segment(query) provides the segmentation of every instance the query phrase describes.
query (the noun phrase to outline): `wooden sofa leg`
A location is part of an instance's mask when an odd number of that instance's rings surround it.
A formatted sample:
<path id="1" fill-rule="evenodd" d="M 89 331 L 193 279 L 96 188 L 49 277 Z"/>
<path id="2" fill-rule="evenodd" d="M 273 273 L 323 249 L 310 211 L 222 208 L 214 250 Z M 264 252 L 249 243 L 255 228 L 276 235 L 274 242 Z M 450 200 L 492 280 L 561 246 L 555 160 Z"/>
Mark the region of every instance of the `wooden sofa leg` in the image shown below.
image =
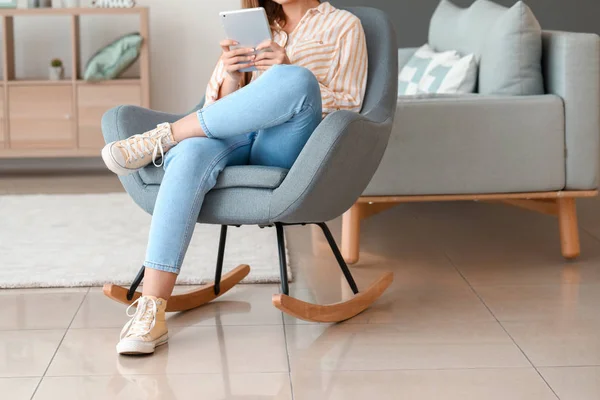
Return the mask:
<path id="1" fill-rule="evenodd" d="M 561 248 L 563 257 L 567 259 L 576 259 L 580 254 L 580 244 L 578 227 L 578 223 L 575 198 L 557 198 L 558 210 L 559 228 L 560 232 Z"/>
<path id="2" fill-rule="evenodd" d="M 360 229 L 362 204 L 356 203 L 343 215 L 342 228 L 342 239 L 341 250 L 344 260 L 349 264 L 354 264 L 359 261 L 360 241 Z"/>

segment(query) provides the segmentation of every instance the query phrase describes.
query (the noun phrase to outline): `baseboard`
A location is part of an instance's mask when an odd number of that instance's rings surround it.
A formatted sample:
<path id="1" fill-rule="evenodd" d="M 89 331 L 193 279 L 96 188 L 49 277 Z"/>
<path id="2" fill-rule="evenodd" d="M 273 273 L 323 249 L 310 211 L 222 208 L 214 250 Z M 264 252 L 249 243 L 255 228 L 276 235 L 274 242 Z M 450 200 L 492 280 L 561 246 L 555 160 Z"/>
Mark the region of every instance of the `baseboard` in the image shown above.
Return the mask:
<path id="1" fill-rule="evenodd" d="M 0 159 L 0 175 L 5 174 L 32 173 L 64 173 L 99 172 L 107 170 L 104 164 L 100 157 L 95 158 L 34 158 L 4 159 Z"/>
<path id="2" fill-rule="evenodd" d="M 570 198 L 586 198 L 598 196 L 599 190 L 589 190 L 587 191 L 563 191 L 541 192 L 507 193 L 471 194 L 447 195 L 412 195 L 390 196 L 364 196 L 359 198 L 357 202 L 359 204 L 394 203 L 425 202 L 460 201 L 475 201 L 498 200 L 520 199 L 529 200 L 547 199 Z"/>

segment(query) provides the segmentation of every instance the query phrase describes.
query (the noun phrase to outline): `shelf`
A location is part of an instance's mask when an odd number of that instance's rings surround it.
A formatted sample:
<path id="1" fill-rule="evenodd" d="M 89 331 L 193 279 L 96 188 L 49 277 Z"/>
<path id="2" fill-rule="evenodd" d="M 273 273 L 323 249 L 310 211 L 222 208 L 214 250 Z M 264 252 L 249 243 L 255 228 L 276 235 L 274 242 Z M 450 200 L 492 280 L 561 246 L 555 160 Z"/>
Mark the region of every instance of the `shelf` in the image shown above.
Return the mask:
<path id="1" fill-rule="evenodd" d="M 83 15 L 116 15 L 139 14 L 149 11 L 147 7 L 136 7 L 130 8 L 94 8 L 90 7 L 80 8 L 34 8 L 30 9 L 24 8 L 4 9 L 0 9 L 0 16 L 60 16 Z"/>
<path id="2" fill-rule="evenodd" d="M 7 82 L 8 86 L 49 86 L 72 85 L 72 79 L 64 79 L 59 81 L 45 80 L 11 80 Z"/>
<path id="3" fill-rule="evenodd" d="M 101 85 L 139 85 L 143 82 L 138 78 L 134 78 L 132 79 L 117 79 L 100 81 L 94 82 L 82 80 L 77 80 L 77 85 L 96 85 L 94 86 Z"/>
<path id="4" fill-rule="evenodd" d="M 29 80 L 26 79 L 22 80 L 11 80 L 6 82 L 0 81 L 0 86 L 4 86 L 5 82 L 8 86 L 51 86 L 72 85 L 73 81 L 70 79 L 66 79 L 58 81 L 44 80 Z M 94 82 L 90 82 L 83 80 L 77 80 L 76 85 L 90 85 L 94 86 L 111 85 L 142 85 L 142 80 L 138 78 L 134 78 L 132 79 L 117 79 Z"/>
<path id="5" fill-rule="evenodd" d="M 82 157 L 86 158 L 91 157 L 100 157 L 100 149 L 66 149 L 59 148 L 53 149 L 45 149 L 41 148 L 37 149 L 4 149 L 0 144 L 0 158 L 54 158 L 58 157 L 65 158 L 77 158 Z"/>

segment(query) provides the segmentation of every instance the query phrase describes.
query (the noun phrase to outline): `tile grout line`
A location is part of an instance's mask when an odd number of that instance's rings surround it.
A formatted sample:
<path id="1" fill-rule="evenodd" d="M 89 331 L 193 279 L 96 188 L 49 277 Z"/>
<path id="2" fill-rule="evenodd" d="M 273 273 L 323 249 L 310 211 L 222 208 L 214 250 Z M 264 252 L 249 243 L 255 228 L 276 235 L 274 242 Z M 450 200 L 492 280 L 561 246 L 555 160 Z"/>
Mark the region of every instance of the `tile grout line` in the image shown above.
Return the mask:
<path id="1" fill-rule="evenodd" d="M 292 376 L 291 365 L 289 351 L 287 336 L 285 318 L 285 316 L 283 312 L 281 312 L 281 316 L 283 325 L 282 326 L 284 337 L 284 342 L 286 354 L 287 363 L 288 367 L 288 374 L 289 384 L 292 398 L 290 399 L 294 400 L 295 396 L 293 385 Z"/>
<path id="2" fill-rule="evenodd" d="M 284 313 L 280 311 L 281 318 L 282 322 L 282 326 L 284 338 L 284 343 L 285 347 L 286 357 L 288 368 L 288 374 L 289 384 L 291 395 L 291 400 L 294 400 L 295 396 L 292 379 L 291 371 L 291 367 L 289 351 L 287 336 L 286 328 L 285 315 Z M 282 292 L 280 284 L 278 288 L 278 293 L 281 294 Z"/>
<path id="3" fill-rule="evenodd" d="M 345 369 L 326 371 L 316 370 L 307 372 L 358 372 L 369 373 L 392 372 L 420 372 L 443 371 L 483 371 L 510 370 L 530 370 L 530 367 L 525 366 L 523 367 L 461 367 L 455 368 L 451 367 L 445 368 L 409 368 L 387 369 Z M 175 372 L 167 374 L 151 373 L 129 373 L 121 376 L 125 377 L 166 376 L 222 376 L 223 372 Z M 116 376 L 110 373 L 100 373 L 91 375 L 82 374 L 84 375 L 71 374 L 52 376 L 48 378 L 69 378 L 104 377 L 108 378 Z M 245 375 L 281 375 L 285 372 L 271 371 L 260 371 L 256 372 L 240 372 L 230 373 L 231 376 L 236 375 L 240 376 Z M 5 377 L 0 377 L 0 380 L 21 379 L 31 379 L 42 378 L 39 376 L 7 376 Z M 578 366 L 545 366 L 542 368 L 594 368 L 599 366 L 591 365 L 582 365 Z"/>
<path id="4" fill-rule="evenodd" d="M 587 228 L 580 225 L 579 226 L 579 230 L 583 232 L 592 238 L 594 241 L 599 242 L 600 242 L 600 238 L 599 238 L 594 234 L 587 229 Z"/>
<path id="5" fill-rule="evenodd" d="M 29 400 L 33 400 L 45 376 L 61 346 L 69 330 L 83 304 L 87 297 L 89 293 L 91 288 L 88 288 L 83 297 L 79 305 L 73 315 L 73 316 L 62 337 L 46 368 L 34 390 Z"/>
<path id="6" fill-rule="evenodd" d="M 507 335 L 529 363 L 534 370 L 555 396 L 559 400 L 561 399 L 558 395 L 531 360 L 524 351 L 518 344 L 512 335 L 508 331 L 497 317 L 479 294 L 466 278 L 462 272 L 458 268 L 452 259 L 444 249 L 444 254 L 447 259 L 451 264 L 456 271 L 462 278 L 483 305 L 493 317 L 502 329 Z"/>

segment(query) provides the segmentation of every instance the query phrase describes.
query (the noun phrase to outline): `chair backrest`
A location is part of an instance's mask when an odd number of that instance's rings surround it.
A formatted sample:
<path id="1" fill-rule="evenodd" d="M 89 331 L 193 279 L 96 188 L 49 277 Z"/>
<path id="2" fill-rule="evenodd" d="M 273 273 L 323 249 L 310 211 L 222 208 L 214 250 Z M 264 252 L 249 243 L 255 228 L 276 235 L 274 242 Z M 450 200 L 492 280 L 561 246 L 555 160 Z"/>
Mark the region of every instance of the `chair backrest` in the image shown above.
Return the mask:
<path id="1" fill-rule="evenodd" d="M 360 18 L 366 36 L 369 60 L 367 89 L 361 113 L 373 120 L 381 122 L 394 115 L 397 103 L 397 83 L 398 65 L 396 36 L 393 25 L 387 15 L 381 10 L 369 7 L 351 7 L 345 9 Z"/>
<path id="2" fill-rule="evenodd" d="M 398 50 L 393 25 L 388 17 L 382 10 L 364 7 L 346 9 L 361 19 L 366 38 L 369 56 L 369 67 L 366 94 L 361 113 L 365 118 L 358 118 L 348 111 L 335 112 L 326 117 L 311 137 L 280 187 L 274 191 L 271 203 L 271 217 L 274 221 L 291 222 L 326 221 L 337 217 L 350 208 L 363 192 L 375 173 L 385 152 L 390 136 L 397 103 Z"/>

